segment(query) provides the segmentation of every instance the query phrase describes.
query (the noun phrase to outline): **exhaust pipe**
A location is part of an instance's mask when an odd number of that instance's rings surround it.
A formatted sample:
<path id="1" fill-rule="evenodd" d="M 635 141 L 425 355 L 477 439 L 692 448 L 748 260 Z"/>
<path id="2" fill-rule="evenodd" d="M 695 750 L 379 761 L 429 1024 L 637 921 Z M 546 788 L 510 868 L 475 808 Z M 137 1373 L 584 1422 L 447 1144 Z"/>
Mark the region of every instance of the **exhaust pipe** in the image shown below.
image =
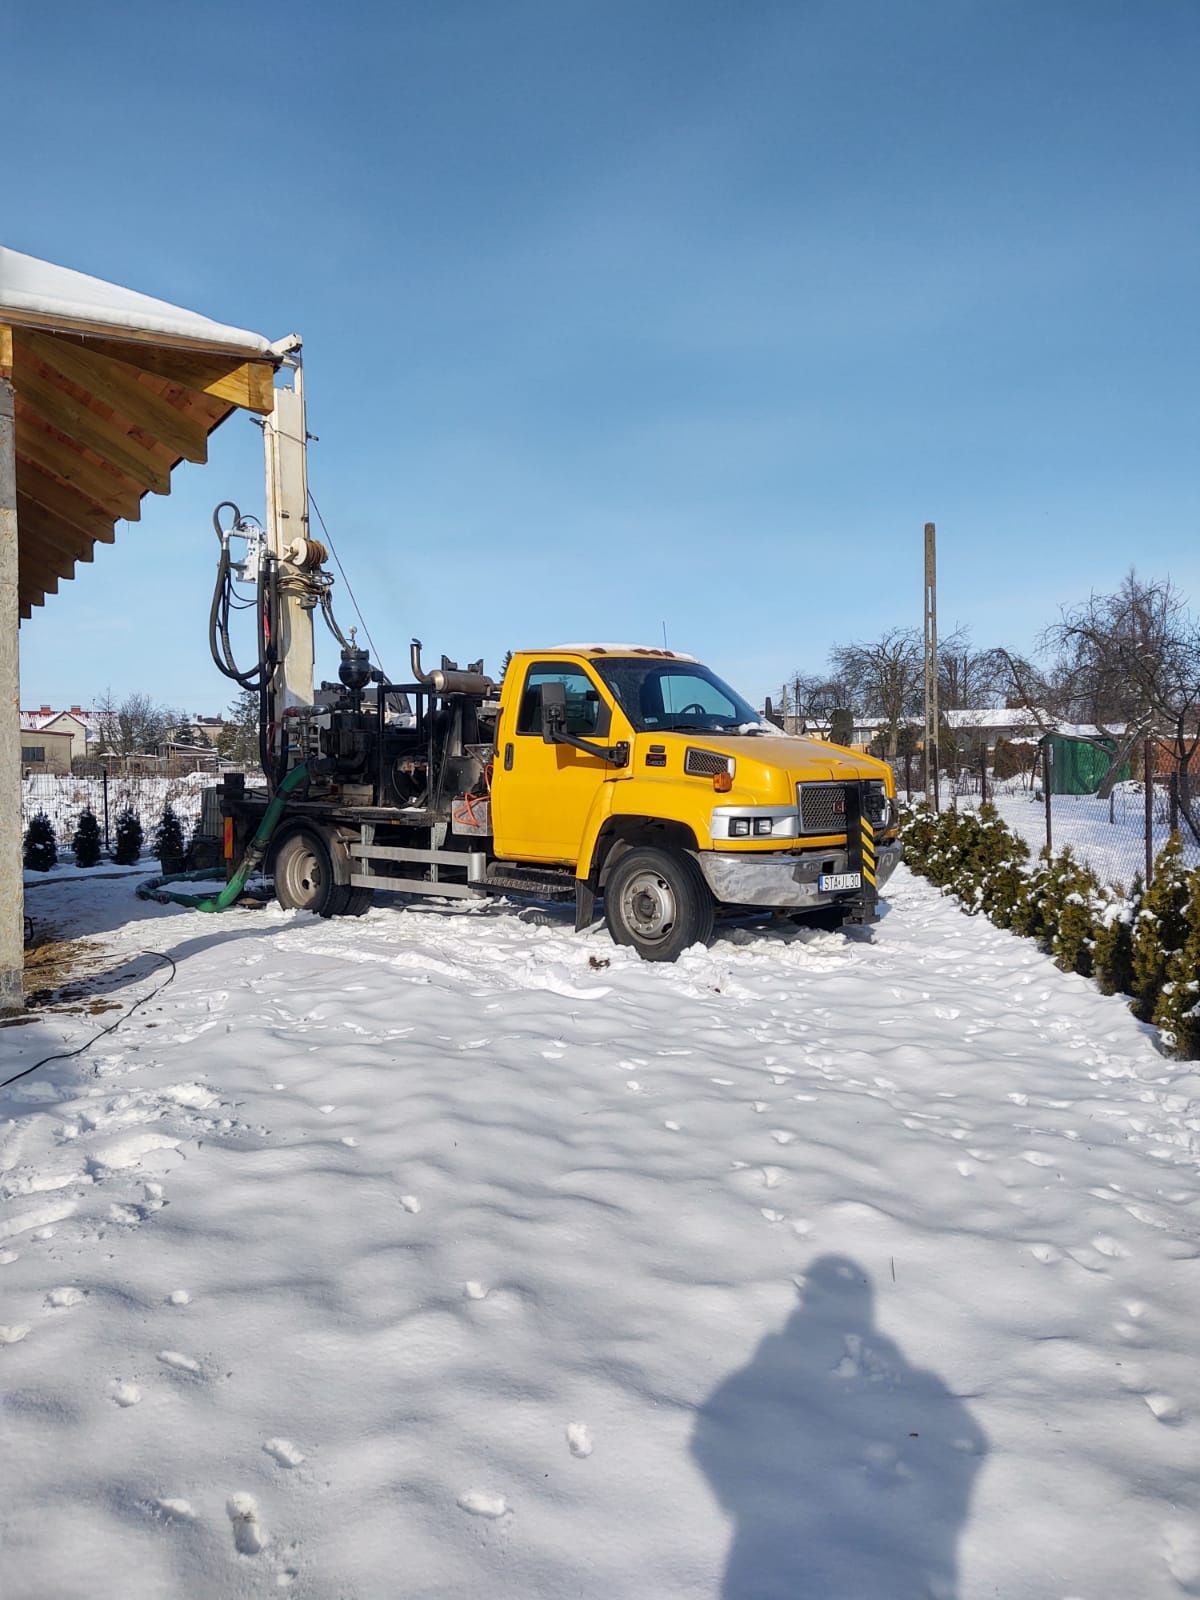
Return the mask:
<path id="1" fill-rule="evenodd" d="M 494 681 L 482 671 L 482 661 L 471 665 L 467 670 L 460 669 L 444 657 L 442 667 L 428 672 L 423 669 L 421 662 L 422 641 L 415 638 L 411 641 L 410 662 L 414 680 L 437 693 L 459 693 L 471 695 L 487 695 L 496 688 Z"/>

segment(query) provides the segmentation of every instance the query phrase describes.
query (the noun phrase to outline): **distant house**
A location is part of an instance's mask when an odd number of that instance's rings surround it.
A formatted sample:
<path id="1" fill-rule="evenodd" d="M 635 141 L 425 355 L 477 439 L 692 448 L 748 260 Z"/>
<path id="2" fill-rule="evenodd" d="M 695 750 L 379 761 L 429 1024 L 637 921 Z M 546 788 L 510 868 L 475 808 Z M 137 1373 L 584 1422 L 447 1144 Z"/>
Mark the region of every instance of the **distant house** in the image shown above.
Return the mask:
<path id="1" fill-rule="evenodd" d="M 74 739 L 71 729 L 41 727 L 22 716 L 20 722 L 21 756 L 22 774 L 27 777 L 43 773 L 70 774 Z"/>
<path id="2" fill-rule="evenodd" d="M 21 729 L 70 733 L 72 740 L 70 759 L 80 759 L 86 756 L 88 741 L 97 738 L 97 720 L 94 713 L 77 705 L 65 710 L 54 711 L 50 705 L 43 705 L 37 711 L 21 711 Z"/>

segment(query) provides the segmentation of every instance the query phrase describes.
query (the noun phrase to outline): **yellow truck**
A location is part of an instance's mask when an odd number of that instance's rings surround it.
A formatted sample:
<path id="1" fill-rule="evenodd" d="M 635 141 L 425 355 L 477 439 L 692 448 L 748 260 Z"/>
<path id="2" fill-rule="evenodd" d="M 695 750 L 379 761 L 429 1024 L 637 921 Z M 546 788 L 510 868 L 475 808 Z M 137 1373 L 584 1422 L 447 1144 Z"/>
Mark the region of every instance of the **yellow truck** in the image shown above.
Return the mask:
<path id="1" fill-rule="evenodd" d="M 411 681 L 387 684 L 352 641 L 346 641 L 338 683 L 283 717 L 271 789 L 287 780 L 288 795 L 273 829 L 267 862 L 281 904 L 326 915 L 362 915 L 377 891 L 457 898 L 501 895 L 526 900 L 573 900 L 579 930 L 602 913 L 613 939 L 651 960 L 674 960 L 686 947 L 707 941 L 719 914 L 764 910 L 830 928 L 876 921 L 879 892 L 900 858 L 893 773 L 885 763 L 840 747 L 782 734 L 711 670 L 693 657 L 659 648 L 588 644 L 516 652 L 497 686 L 476 662 L 464 670 L 443 657 L 441 668 L 426 672 L 414 640 Z M 272 797 L 227 777 L 220 792 L 230 870 L 261 823 Z"/>

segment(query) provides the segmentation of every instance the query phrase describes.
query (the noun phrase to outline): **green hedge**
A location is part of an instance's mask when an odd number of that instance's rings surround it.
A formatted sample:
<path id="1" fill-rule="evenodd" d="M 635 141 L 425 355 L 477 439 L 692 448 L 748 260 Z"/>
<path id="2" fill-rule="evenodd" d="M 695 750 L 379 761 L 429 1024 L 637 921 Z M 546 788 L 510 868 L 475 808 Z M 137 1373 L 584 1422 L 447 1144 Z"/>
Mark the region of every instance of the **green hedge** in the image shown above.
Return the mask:
<path id="1" fill-rule="evenodd" d="M 987 803 L 977 811 L 935 813 L 925 806 L 905 815 L 902 827 L 906 864 L 957 900 L 968 914 L 984 914 L 997 925 L 1036 940 L 1062 970 L 1093 978 L 1103 993 L 1126 995 L 1136 1016 L 1159 1027 L 1165 1048 L 1180 1059 L 1200 1059 L 1200 869 L 1186 870 L 1179 836 L 1173 834 L 1157 859 L 1150 890 L 1136 878 L 1128 893 L 1101 883 L 1090 867 L 1065 848 L 1054 856 L 1044 851 L 1032 862 L 1028 845 L 1001 820 L 994 807 Z"/>

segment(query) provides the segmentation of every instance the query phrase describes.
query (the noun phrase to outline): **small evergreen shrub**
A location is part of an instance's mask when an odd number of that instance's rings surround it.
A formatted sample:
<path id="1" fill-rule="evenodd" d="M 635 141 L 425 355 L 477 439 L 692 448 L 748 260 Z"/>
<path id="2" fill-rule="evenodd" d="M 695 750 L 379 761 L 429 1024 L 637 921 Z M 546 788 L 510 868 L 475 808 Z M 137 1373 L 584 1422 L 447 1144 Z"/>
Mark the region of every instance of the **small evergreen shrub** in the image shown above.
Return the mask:
<path id="1" fill-rule="evenodd" d="M 144 840 L 144 834 L 139 815 L 128 805 L 118 813 L 115 820 L 115 838 L 114 861 L 119 864 L 128 865 L 135 864 L 139 860 Z"/>
<path id="2" fill-rule="evenodd" d="M 81 814 L 72 841 L 75 864 L 80 867 L 91 868 L 99 864 L 101 856 L 101 837 L 97 819 L 89 804 Z"/>
<path id="3" fill-rule="evenodd" d="M 1131 956 L 1133 972 L 1133 1011 L 1140 1020 L 1152 1022 L 1161 988 L 1166 981 L 1171 959 L 1184 944 L 1188 930 L 1186 912 L 1189 896 L 1188 875 L 1183 866 L 1181 838 L 1174 832 L 1158 856 L 1151 885 L 1145 892 L 1133 927 Z"/>
<path id="4" fill-rule="evenodd" d="M 1094 949 L 1106 903 L 1097 876 L 1088 865 L 1071 859 L 1062 869 L 1057 881 L 1062 896 L 1048 936 L 1048 948 L 1058 967 L 1064 971 L 1091 977 L 1094 967 Z"/>
<path id="5" fill-rule="evenodd" d="M 154 851 L 160 862 L 180 862 L 185 855 L 185 844 L 181 822 L 169 799 L 165 804 L 154 837 Z"/>
<path id="6" fill-rule="evenodd" d="M 1188 874 L 1185 913 L 1186 930 L 1181 946 L 1168 961 L 1166 977 L 1158 997 L 1152 1020 L 1161 1028 L 1164 1045 L 1175 1055 L 1184 1059 L 1200 1060 L 1200 867 Z"/>
<path id="7" fill-rule="evenodd" d="M 1133 996 L 1132 942 L 1134 921 L 1140 908 L 1144 887 L 1141 875 L 1136 875 L 1128 897 L 1111 892 L 1100 916 L 1093 952 L 1093 974 L 1103 994 Z"/>
<path id="8" fill-rule="evenodd" d="M 48 871 L 57 864 L 57 845 L 53 825 L 44 811 L 39 810 L 31 819 L 24 836 L 23 847 L 23 863 L 25 868 L 38 871 Z"/>

